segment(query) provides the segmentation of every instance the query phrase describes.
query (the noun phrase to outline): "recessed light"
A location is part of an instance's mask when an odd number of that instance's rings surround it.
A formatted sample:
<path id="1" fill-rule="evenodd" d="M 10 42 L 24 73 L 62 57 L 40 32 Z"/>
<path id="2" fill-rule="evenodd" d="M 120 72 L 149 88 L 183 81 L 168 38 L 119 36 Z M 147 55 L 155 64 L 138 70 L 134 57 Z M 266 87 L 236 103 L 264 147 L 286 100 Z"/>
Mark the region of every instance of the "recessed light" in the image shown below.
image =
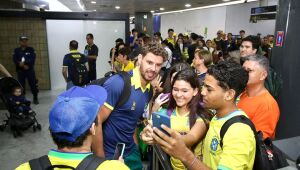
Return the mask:
<path id="1" fill-rule="evenodd" d="M 185 7 L 191 7 L 191 4 L 185 4 Z"/>
<path id="2" fill-rule="evenodd" d="M 153 13 L 156 11 L 152 10 L 149 12 Z"/>
<path id="3" fill-rule="evenodd" d="M 92 11 L 98 11 L 96 9 Z"/>
<path id="4" fill-rule="evenodd" d="M 162 10 L 166 10 L 165 9 L 161 7 L 159 10 L 164 11 Z"/>
<path id="5" fill-rule="evenodd" d="M 120 9 L 120 6 L 115 6 L 116 9 Z"/>
<path id="6" fill-rule="evenodd" d="M 96 1 L 91 1 L 92 4 L 96 4 Z"/>

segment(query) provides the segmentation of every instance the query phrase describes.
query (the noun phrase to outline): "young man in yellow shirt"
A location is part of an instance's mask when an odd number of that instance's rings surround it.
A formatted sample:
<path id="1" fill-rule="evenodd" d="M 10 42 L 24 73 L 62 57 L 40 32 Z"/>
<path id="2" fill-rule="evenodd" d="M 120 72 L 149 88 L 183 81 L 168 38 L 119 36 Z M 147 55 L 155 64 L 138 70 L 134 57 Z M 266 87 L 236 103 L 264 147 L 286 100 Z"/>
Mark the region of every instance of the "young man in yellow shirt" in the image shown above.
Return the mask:
<path id="1" fill-rule="evenodd" d="M 98 122 L 97 116 L 107 97 L 107 91 L 102 87 L 94 85 L 91 85 L 84 88 L 75 86 L 60 94 L 57 98 L 49 113 L 49 130 L 55 144 L 57 145 L 57 149 L 51 149 L 46 157 L 50 162 L 50 166 L 57 165 L 73 167 L 75 169 L 84 159 L 92 154 L 91 150 L 92 140 L 95 137 L 96 129 Z M 130 170 L 125 164 L 121 162 L 123 158 L 119 158 L 120 161 L 116 160 L 104 161 L 95 169 L 100 170 L 110 170 L 114 169 L 123 170 Z M 35 168 L 32 163 L 26 162 L 15 169 L 18 170 L 30 170 Z M 40 161 L 39 165 L 47 169 L 46 165 L 41 163 L 45 161 L 38 160 Z M 93 161 L 97 160 L 96 157 Z"/>
<path id="2" fill-rule="evenodd" d="M 134 64 L 131 60 L 130 62 L 128 55 L 130 54 L 130 49 L 127 47 L 125 47 L 123 48 L 118 51 L 118 55 L 117 57 L 118 63 L 119 61 L 122 65 L 121 71 L 123 71 L 127 72 L 134 69 Z"/>
<path id="3" fill-rule="evenodd" d="M 155 127 L 153 136 L 157 143 L 159 143 L 164 151 L 170 155 L 179 159 L 191 170 L 208 169 L 228 170 L 232 169 L 236 170 L 253 169 L 256 149 L 256 143 L 254 133 L 248 125 L 241 123 L 233 123 L 228 129 L 223 139 L 223 147 L 220 147 L 220 131 L 223 124 L 229 119 L 235 116 L 247 114 L 237 108 L 235 104 L 236 99 L 245 88 L 248 80 L 248 74 L 242 67 L 242 66 L 233 61 L 222 61 L 215 65 L 211 66 L 208 71 L 204 81 L 204 86 L 202 87 L 203 103 L 206 108 L 216 109 L 216 114 L 213 118 L 210 123 L 209 129 L 204 140 L 203 161 L 199 160 L 185 145 L 179 133 L 165 126 L 161 126 L 171 135 L 169 137 Z"/>

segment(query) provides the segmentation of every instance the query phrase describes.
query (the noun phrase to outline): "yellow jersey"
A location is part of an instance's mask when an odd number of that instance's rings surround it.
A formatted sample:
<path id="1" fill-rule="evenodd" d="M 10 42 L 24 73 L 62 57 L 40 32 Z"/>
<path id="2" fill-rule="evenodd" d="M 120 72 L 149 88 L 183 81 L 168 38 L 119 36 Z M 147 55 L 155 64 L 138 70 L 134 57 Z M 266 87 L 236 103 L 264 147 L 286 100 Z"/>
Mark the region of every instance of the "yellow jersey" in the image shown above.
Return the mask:
<path id="1" fill-rule="evenodd" d="M 212 169 L 225 170 L 249 170 L 253 169 L 254 162 L 256 149 L 256 142 L 254 134 L 251 128 L 247 125 L 243 123 L 235 123 L 230 126 L 227 131 L 223 139 L 223 148 L 220 147 L 220 131 L 223 124 L 229 119 L 235 116 L 240 115 L 246 115 L 243 111 L 239 110 L 233 112 L 222 118 L 213 117 L 210 123 L 209 129 L 204 140 L 203 155 L 203 163 Z"/>
<path id="2" fill-rule="evenodd" d="M 65 165 L 70 166 L 76 168 L 83 159 L 87 156 L 93 153 L 89 152 L 90 153 L 74 153 L 62 152 L 55 150 L 50 150 L 48 154 L 49 159 L 52 165 Z M 122 170 L 129 170 L 129 168 L 124 164 L 119 161 L 115 160 L 107 160 L 103 162 L 98 166 L 97 170 L 111 170 L 115 169 Z M 21 164 L 18 168 L 17 166 L 16 170 L 31 170 L 30 166 L 28 162 Z"/>

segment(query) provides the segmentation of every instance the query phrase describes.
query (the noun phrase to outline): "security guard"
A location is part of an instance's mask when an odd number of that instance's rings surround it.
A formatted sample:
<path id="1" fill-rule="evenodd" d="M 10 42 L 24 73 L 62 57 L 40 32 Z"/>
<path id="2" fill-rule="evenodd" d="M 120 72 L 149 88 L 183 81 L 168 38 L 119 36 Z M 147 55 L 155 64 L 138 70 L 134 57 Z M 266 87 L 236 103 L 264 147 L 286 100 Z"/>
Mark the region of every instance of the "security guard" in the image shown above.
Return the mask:
<path id="1" fill-rule="evenodd" d="M 19 41 L 20 47 L 16 48 L 13 55 L 13 60 L 16 65 L 16 70 L 18 78 L 18 80 L 21 84 L 25 90 L 25 80 L 27 79 L 31 89 L 31 91 L 33 95 L 33 100 L 34 104 L 39 104 L 38 97 L 38 93 L 37 82 L 35 74 L 34 67 L 36 55 L 34 50 L 32 47 L 28 47 L 28 37 L 24 36 L 20 36 L 22 37 L 19 37 Z"/>

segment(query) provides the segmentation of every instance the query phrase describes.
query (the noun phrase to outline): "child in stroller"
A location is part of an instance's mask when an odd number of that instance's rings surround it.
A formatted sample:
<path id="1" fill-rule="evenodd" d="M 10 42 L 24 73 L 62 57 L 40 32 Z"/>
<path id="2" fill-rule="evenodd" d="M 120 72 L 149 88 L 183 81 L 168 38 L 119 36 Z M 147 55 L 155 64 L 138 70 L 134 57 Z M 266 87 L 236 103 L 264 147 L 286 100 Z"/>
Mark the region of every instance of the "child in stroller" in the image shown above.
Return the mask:
<path id="1" fill-rule="evenodd" d="M 0 130 L 3 131 L 8 125 L 13 133 L 14 137 L 22 136 L 22 131 L 23 131 L 31 127 L 33 127 L 33 129 L 34 133 L 37 129 L 41 131 L 41 126 L 38 122 L 36 118 L 35 119 L 36 114 L 30 107 L 31 102 L 26 99 L 22 92 L 23 88 L 22 87 L 18 81 L 10 77 L 7 77 L 0 79 L 0 96 L 5 106 L 9 113 L 10 114 L 6 114 L 7 120 L 4 120 L 4 124 L 0 125 Z"/>
<path id="2" fill-rule="evenodd" d="M 30 107 L 30 101 L 26 99 L 24 95 L 22 95 L 22 88 L 18 86 L 16 86 L 13 90 L 13 91 L 10 97 L 9 98 L 10 105 L 14 107 L 18 116 L 22 116 L 24 117 L 26 115 L 31 115 L 33 114 L 33 110 Z"/>

